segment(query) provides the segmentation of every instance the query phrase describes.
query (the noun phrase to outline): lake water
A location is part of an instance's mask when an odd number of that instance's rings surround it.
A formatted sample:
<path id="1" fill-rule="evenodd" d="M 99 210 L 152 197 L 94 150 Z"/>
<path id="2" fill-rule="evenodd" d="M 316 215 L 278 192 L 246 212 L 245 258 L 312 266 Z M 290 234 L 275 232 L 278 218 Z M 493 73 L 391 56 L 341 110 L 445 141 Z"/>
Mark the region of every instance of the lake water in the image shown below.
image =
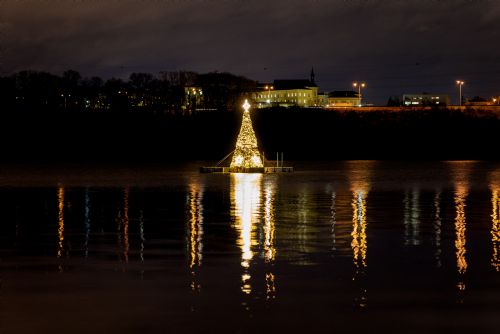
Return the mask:
<path id="1" fill-rule="evenodd" d="M 224 175 L 198 174 L 198 164 L 129 167 L 117 166 L 0 166 L 0 333 L 136 333 L 221 332 L 234 333 L 269 332 L 442 333 L 497 333 L 500 320 L 500 163 L 478 161 L 410 163 L 369 161 L 347 161 L 321 164 L 296 163 L 296 173 L 279 175 L 242 174 Z"/>

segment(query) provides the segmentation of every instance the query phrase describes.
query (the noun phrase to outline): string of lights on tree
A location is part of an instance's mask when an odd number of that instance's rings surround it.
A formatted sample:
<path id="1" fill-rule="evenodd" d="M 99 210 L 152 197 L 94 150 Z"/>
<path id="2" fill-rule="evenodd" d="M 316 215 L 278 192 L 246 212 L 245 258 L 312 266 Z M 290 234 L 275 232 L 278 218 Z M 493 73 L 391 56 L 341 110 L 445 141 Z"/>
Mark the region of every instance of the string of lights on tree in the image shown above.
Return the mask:
<path id="1" fill-rule="evenodd" d="M 250 105 L 246 99 L 243 105 L 244 110 L 241 128 L 237 139 L 236 146 L 231 163 L 230 167 L 257 168 L 263 167 L 263 162 L 259 151 L 256 137 L 253 128 L 249 110 L 250 109 Z"/>

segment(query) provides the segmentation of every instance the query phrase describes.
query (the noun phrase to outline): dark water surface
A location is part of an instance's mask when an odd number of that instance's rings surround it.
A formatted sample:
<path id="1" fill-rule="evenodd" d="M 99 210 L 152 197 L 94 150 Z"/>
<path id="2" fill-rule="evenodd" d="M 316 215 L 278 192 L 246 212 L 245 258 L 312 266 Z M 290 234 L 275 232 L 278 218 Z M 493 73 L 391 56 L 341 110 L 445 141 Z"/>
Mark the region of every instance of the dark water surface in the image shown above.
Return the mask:
<path id="1" fill-rule="evenodd" d="M 130 333 L 225 332 L 232 333 L 271 332 L 498 333 L 500 324 L 500 164 L 481 161 L 420 163 L 348 161 L 313 165 L 297 164 L 297 172 L 289 175 L 234 174 L 230 175 L 203 175 L 196 172 L 199 165 L 131 167 L 105 166 L 42 166 L 30 167 L 0 166 L 0 333 Z"/>

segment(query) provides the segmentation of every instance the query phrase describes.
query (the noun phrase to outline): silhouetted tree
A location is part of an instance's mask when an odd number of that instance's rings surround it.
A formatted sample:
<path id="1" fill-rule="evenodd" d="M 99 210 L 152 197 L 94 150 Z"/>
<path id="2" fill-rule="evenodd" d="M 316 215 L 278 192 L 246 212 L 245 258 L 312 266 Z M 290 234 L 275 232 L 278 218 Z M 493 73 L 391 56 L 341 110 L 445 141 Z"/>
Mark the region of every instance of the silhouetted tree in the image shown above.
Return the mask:
<path id="1" fill-rule="evenodd" d="M 387 106 L 401 106 L 402 104 L 402 103 L 399 98 L 400 97 L 394 96 L 390 96 L 387 103 Z"/>
<path id="2" fill-rule="evenodd" d="M 130 86 L 134 89 L 138 91 L 146 91 L 151 88 L 151 84 L 153 81 L 153 75 L 149 73 L 132 73 L 129 78 Z"/>
<path id="3" fill-rule="evenodd" d="M 114 111 L 129 111 L 128 95 L 129 93 L 128 86 L 122 79 L 112 78 L 107 80 L 103 87 L 103 92 L 105 96 L 110 109 Z"/>
<path id="4" fill-rule="evenodd" d="M 17 94 L 16 106 L 21 109 L 27 111 L 50 110 L 55 110 L 59 105 L 61 101 L 59 92 L 60 78 L 47 72 L 29 71 L 21 71 L 15 75 L 16 88 Z"/>
<path id="5" fill-rule="evenodd" d="M 136 110 L 158 112 L 178 113 L 187 110 L 206 107 L 221 110 L 230 110 L 241 103 L 241 96 L 246 92 L 253 90 L 256 86 L 255 82 L 243 77 L 227 73 L 212 73 L 200 74 L 188 71 L 182 71 L 160 72 L 158 78 L 149 73 L 132 73 L 128 81 L 112 78 L 105 82 L 99 77 L 87 78 L 83 79 L 79 72 L 72 70 L 66 70 L 60 77 L 46 72 L 30 71 L 21 71 L 8 78 L 2 78 L 0 84 L 0 96 L 3 96 L 4 105 L 12 104 L 12 109 L 37 111 L 41 110 L 74 110 L 112 110 L 119 111 Z M 203 97 L 193 96 L 187 94 L 188 89 L 202 90 Z"/>
<path id="6" fill-rule="evenodd" d="M 256 87 L 256 83 L 253 81 L 241 76 L 237 76 L 229 73 L 223 73 L 214 72 L 210 73 L 204 74 L 198 76 L 197 85 L 202 87 L 205 97 L 205 102 L 208 107 L 223 110 L 233 110 L 241 100 L 241 96 L 246 92 L 250 91 Z"/>
<path id="7" fill-rule="evenodd" d="M 12 111 L 15 106 L 17 96 L 16 87 L 15 77 L 9 76 L 11 77 L 0 77 L 0 101 L 4 107 L 3 111 Z"/>
<path id="8" fill-rule="evenodd" d="M 84 108 L 92 110 L 105 110 L 107 106 L 106 100 L 102 90 L 104 84 L 103 80 L 99 77 L 93 76 L 95 77 L 87 78 L 81 80 L 81 91 L 83 98 Z"/>

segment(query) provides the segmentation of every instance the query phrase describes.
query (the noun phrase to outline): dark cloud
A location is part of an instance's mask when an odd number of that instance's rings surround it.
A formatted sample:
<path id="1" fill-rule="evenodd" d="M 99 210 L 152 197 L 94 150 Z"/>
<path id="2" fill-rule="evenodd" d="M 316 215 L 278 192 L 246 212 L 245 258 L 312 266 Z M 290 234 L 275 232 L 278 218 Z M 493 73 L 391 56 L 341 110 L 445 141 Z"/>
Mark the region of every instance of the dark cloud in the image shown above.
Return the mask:
<path id="1" fill-rule="evenodd" d="M 318 83 L 326 90 L 349 88 L 351 80 L 364 80 L 368 81 L 367 96 L 378 102 L 385 101 L 388 95 L 406 92 L 433 91 L 454 93 L 453 81 L 459 77 L 467 81 L 467 89 L 477 95 L 499 94 L 500 52 L 498 45 L 500 29 L 500 1 L 444 0 L 301 0 L 248 1 L 226 0 L 144 0 L 140 1 L 84 0 L 78 1 L 46 0 L 0 1 L 0 70 L 5 73 L 28 68 L 59 72 L 68 68 L 77 69 L 85 75 L 124 76 L 133 71 L 149 71 L 155 73 L 162 70 L 188 69 L 198 71 L 230 71 L 258 79 L 306 77 L 312 65 L 316 68 Z"/>

